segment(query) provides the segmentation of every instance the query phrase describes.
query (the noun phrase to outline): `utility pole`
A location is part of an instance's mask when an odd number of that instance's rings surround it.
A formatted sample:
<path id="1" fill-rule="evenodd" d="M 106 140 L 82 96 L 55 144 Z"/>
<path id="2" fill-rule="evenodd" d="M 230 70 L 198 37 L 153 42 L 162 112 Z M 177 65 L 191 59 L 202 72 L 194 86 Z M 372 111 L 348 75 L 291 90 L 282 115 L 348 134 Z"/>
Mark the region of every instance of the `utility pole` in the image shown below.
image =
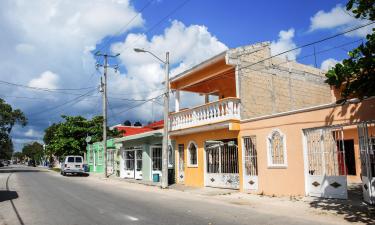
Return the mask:
<path id="1" fill-rule="evenodd" d="M 168 186 L 168 156 L 169 142 L 168 144 L 169 134 L 168 124 L 169 116 L 169 52 L 166 52 L 165 69 L 165 83 L 164 104 L 164 131 L 162 148 L 162 161 L 163 159 L 162 168 L 162 188 L 167 188 Z"/>
<path id="2" fill-rule="evenodd" d="M 107 166 L 108 168 L 107 155 L 107 68 L 109 67 L 108 62 L 108 57 L 112 57 L 113 58 L 118 56 L 121 54 L 111 55 L 107 54 L 103 54 L 98 51 L 98 52 L 95 53 L 96 56 L 100 56 L 104 57 L 104 64 L 102 65 L 98 63 L 96 64 L 97 70 L 99 67 L 103 67 L 104 69 L 103 75 L 103 79 L 101 79 L 101 88 L 103 99 L 103 140 L 104 160 L 104 177 L 106 178 L 108 177 Z M 116 65 L 113 67 L 115 70 L 116 73 L 119 67 Z"/>
<path id="3" fill-rule="evenodd" d="M 169 52 L 166 52 L 166 57 L 165 61 L 161 59 L 156 55 L 150 51 L 143 49 L 138 48 L 134 48 L 134 51 L 140 53 L 148 53 L 150 54 L 164 64 L 165 68 L 165 83 L 164 104 L 164 130 L 162 146 L 162 172 L 161 187 L 163 188 L 167 188 L 168 186 L 168 160 L 169 138 L 169 129 L 168 125 L 169 109 Z"/>

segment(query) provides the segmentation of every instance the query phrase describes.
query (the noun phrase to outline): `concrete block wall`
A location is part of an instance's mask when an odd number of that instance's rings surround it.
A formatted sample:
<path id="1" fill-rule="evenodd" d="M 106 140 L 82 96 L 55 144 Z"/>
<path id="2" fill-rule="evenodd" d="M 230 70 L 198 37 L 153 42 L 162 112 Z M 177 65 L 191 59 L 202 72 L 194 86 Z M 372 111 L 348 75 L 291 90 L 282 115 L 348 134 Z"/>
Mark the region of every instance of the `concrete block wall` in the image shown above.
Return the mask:
<path id="1" fill-rule="evenodd" d="M 238 90 L 237 94 L 241 99 L 241 119 L 247 119 L 255 117 L 268 115 L 309 107 L 328 103 L 332 102 L 332 99 L 330 87 L 325 82 L 324 72 L 319 69 L 280 58 L 274 58 L 254 65 L 254 63 L 266 59 L 270 56 L 270 50 L 268 41 L 258 44 L 229 50 L 227 58 L 228 63 L 236 66 L 236 79 Z"/>

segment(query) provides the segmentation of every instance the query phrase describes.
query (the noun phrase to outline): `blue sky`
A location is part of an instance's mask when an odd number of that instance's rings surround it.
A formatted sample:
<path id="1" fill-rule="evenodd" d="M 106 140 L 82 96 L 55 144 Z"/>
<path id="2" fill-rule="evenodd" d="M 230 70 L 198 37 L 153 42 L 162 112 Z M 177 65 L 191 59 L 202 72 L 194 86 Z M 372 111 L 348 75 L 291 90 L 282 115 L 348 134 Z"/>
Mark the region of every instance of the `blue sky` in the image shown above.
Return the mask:
<path id="1" fill-rule="evenodd" d="M 163 67 L 152 58 L 132 51 L 134 47 L 148 48 L 162 57 L 165 51 L 169 51 L 173 66 L 172 73 L 176 74 L 228 48 L 232 48 L 270 40 L 272 55 L 337 33 L 367 22 L 354 19 L 344 9 L 345 1 L 238 1 L 190 0 L 170 16 L 166 16 L 185 0 L 150 0 L 139 0 L 135 1 L 121 0 L 108 1 L 102 0 L 62 1 L 58 0 L 42 1 L 5 0 L 0 2 L 0 30 L 4 31 L 0 39 L 0 47 L 3 53 L 0 57 L 0 80 L 34 87 L 55 89 L 93 87 L 98 86 L 101 72 L 95 70 L 95 64 L 99 59 L 92 54 L 97 50 L 122 53 L 117 60 L 110 62 L 120 64 L 120 73 L 115 74 L 111 71 L 109 75 L 110 102 L 109 123 L 114 124 L 128 120 L 145 122 L 162 118 L 161 98 L 136 108 L 137 102 L 123 99 L 148 99 L 160 95 L 163 76 Z M 101 98 L 97 89 L 77 101 L 73 101 L 77 94 L 83 94 L 86 90 L 71 91 L 67 94 L 39 91 L 0 84 L 0 97 L 25 112 L 30 121 L 28 126 L 24 128 L 16 127 L 12 134 L 17 150 L 25 143 L 42 139 L 44 129 L 54 122 L 60 121 L 60 114 L 91 116 L 100 114 Z M 371 27 L 367 28 L 315 45 L 317 67 L 325 69 L 346 57 L 347 51 L 358 45 Z M 313 47 L 308 47 L 287 55 L 290 59 L 315 66 L 314 57 L 302 58 L 313 53 Z M 188 98 L 182 101 L 185 107 L 196 103 L 197 98 Z M 158 24 L 163 17 L 167 19 Z M 139 11 L 148 4 L 144 11 Z M 68 100 L 73 102 L 64 105 Z M 323 53 L 318 53 L 333 48 Z"/>

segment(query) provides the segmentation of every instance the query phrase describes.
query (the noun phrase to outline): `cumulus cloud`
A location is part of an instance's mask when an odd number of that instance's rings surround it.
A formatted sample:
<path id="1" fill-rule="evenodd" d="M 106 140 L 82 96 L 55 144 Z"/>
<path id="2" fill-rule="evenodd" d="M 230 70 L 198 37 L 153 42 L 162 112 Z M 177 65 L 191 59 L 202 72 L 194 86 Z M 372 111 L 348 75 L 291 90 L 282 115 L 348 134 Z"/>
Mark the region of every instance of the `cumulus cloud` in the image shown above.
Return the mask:
<path id="1" fill-rule="evenodd" d="M 365 20 L 357 19 L 352 16 L 342 5 L 338 4 L 328 12 L 321 10 L 317 12 L 314 16 L 310 18 L 310 27 L 309 31 L 313 31 L 323 29 L 336 29 L 339 31 L 343 31 L 351 28 L 369 23 L 371 21 Z M 375 25 L 371 25 L 346 34 L 347 36 L 351 36 L 364 37 L 371 32 Z"/>
<path id="2" fill-rule="evenodd" d="M 58 86 L 59 76 L 56 74 L 50 71 L 45 71 L 38 77 L 31 80 L 28 84 L 30 86 L 34 87 L 43 88 L 56 89 Z"/>
<path id="3" fill-rule="evenodd" d="M 327 71 L 333 67 L 338 63 L 339 63 L 341 62 L 337 60 L 332 58 L 329 58 L 325 60 L 321 63 L 321 67 L 319 67 L 323 70 Z"/>
<path id="4" fill-rule="evenodd" d="M 290 30 L 281 30 L 279 33 L 279 38 L 277 41 L 273 41 L 271 44 L 271 55 L 276 55 L 283 52 L 297 47 L 297 46 L 293 40 L 295 34 L 295 30 L 292 28 L 288 29 Z M 288 57 L 289 60 L 296 60 L 296 57 L 300 54 L 301 50 L 297 48 L 297 50 L 292 51 L 282 55 L 279 57 Z"/>
<path id="5" fill-rule="evenodd" d="M 141 33 L 130 33 L 123 42 L 114 43 L 112 46 L 112 52 L 121 54 L 119 57 L 121 64 L 126 67 L 128 73 L 111 77 L 109 83 L 110 87 L 109 89 L 116 93 L 134 93 L 131 97 L 145 99 L 161 95 L 163 86 L 161 84 L 164 80 L 164 69 L 162 64 L 156 59 L 148 54 L 134 52 L 133 47 L 146 49 L 152 52 L 164 61 L 166 51 L 170 51 L 170 62 L 172 66 L 171 77 L 199 63 L 204 60 L 217 54 L 227 49 L 227 46 L 221 42 L 208 31 L 207 27 L 199 25 L 194 25 L 186 26 L 181 21 L 171 21 L 171 25 L 165 29 L 163 34 L 154 36 L 150 38 Z M 150 103 L 133 111 L 127 114 L 131 117 L 137 117 L 142 120 L 151 120 Z M 182 107 L 187 107 L 200 101 L 203 97 L 189 95 L 183 94 L 181 96 Z M 158 109 L 159 117 L 161 112 L 161 105 L 153 105 Z"/>
<path id="6" fill-rule="evenodd" d="M 31 128 L 29 129 L 24 133 L 25 137 L 34 138 L 40 138 L 44 135 L 42 133 Z"/>

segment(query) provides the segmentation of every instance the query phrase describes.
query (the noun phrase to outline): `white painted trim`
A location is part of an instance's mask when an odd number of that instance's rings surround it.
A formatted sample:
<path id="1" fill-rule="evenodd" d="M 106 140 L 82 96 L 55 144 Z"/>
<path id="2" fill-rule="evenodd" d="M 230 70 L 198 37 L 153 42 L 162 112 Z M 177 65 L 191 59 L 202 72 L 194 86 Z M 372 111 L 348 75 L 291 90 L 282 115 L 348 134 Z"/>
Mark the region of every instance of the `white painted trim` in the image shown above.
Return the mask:
<path id="1" fill-rule="evenodd" d="M 307 142 L 306 135 L 304 131 L 305 130 L 300 131 L 302 132 L 303 149 L 303 153 L 304 169 L 304 174 L 305 192 L 305 196 L 308 196 L 309 192 L 309 182 L 308 165 L 308 161 L 307 146 Z"/>
<path id="2" fill-rule="evenodd" d="M 287 160 L 287 156 L 286 141 L 287 143 L 286 135 L 283 133 L 282 133 L 280 129 L 276 128 L 269 133 L 269 134 L 266 139 L 267 145 L 267 159 L 268 165 L 267 163 L 268 168 L 287 168 L 288 166 Z M 275 132 L 278 132 L 282 138 L 283 140 L 283 147 L 284 163 L 282 164 L 273 164 L 272 161 L 270 149 L 270 143 L 272 136 Z"/>
<path id="3" fill-rule="evenodd" d="M 195 141 L 190 141 L 187 146 L 187 167 L 192 168 L 197 168 L 199 163 L 198 164 L 199 160 L 199 153 L 198 146 Z M 190 164 L 190 152 L 189 148 L 191 144 L 194 144 L 195 145 L 196 151 L 197 163 L 195 164 Z"/>

